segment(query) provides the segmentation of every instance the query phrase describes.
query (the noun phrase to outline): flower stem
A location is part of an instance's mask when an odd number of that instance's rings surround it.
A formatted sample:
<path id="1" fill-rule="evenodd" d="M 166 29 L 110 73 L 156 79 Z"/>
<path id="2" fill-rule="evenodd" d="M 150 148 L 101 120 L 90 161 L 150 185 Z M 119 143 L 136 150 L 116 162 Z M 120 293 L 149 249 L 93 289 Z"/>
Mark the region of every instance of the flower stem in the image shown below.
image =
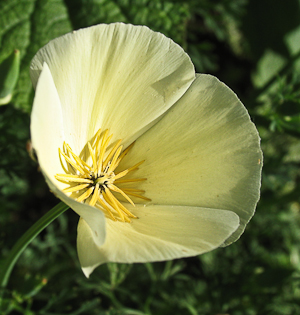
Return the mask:
<path id="1" fill-rule="evenodd" d="M 61 202 L 49 211 L 41 218 L 27 230 L 23 236 L 19 239 L 10 252 L 5 262 L 1 267 L 0 274 L 0 288 L 5 288 L 7 284 L 12 270 L 15 264 L 19 257 L 35 237 L 55 219 L 70 207 L 62 202 Z"/>

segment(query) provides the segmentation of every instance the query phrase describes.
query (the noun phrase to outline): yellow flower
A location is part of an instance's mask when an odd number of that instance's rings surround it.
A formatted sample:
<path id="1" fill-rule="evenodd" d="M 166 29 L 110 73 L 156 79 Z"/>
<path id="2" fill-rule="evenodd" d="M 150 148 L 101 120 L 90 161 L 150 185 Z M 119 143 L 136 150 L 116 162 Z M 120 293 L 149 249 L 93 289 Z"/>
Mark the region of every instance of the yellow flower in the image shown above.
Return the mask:
<path id="1" fill-rule="evenodd" d="M 197 255 L 231 243 L 238 239 L 254 212 L 259 196 L 262 155 L 258 133 L 244 106 L 230 89 L 213 76 L 195 73 L 194 68 L 187 54 L 175 43 L 161 34 L 144 27 L 118 23 L 107 25 L 99 25 L 74 32 L 51 41 L 36 54 L 31 65 L 31 77 L 36 91 L 32 113 L 31 131 L 32 141 L 41 169 L 52 192 L 79 214 L 77 246 L 79 258 L 84 273 L 88 277 L 97 266 L 106 262 L 137 262 L 158 261 Z"/>

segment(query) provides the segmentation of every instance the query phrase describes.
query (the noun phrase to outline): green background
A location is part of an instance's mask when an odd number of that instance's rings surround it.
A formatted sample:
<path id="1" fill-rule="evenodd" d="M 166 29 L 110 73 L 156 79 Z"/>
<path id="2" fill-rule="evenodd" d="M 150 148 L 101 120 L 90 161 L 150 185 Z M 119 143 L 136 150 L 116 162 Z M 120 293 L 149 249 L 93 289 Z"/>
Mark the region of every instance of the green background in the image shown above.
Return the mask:
<path id="1" fill-rule="evenodd" d="M 13 272 L 7 289 L 4 293 L 3 314 L 73 314 L 126 314 L 139 315 L 182 314 L 279 315 L 300 314 L 300 168 L 300 1 L 246 0 L 190 0 L 184 1 L 136 0 L 0 0 L 0 64 L 17 48 L 21 54 L 20 74 L 11 103 L 0 107 L 0 266 L 12 246 L 27 229 L 59 201 L 50 193 L 35 162 L 30 159 L 28 152 L 30 113 L 34 93 L 29 76 L 29 64 L 36 51 L 50 40 L 72 30 L 100 23 L 121 22 L 146 25 L 165 34 L 183 47 L 191 57 L 198 72 L 214 74 L 236 92 L 247 108 L 260 133 L 264 155 L 264 163 L 261 199 L 257 211 L 240 240 L 228 247 L 219 249 L 201 256 L 168 262 L 126 265 L 112 263 L 98 267 L 89 279 L 85 278 L 79 266 L 76 250 L 76 229 L 78 216 L 70 210 L 53 222 L 23 253 Z"/>

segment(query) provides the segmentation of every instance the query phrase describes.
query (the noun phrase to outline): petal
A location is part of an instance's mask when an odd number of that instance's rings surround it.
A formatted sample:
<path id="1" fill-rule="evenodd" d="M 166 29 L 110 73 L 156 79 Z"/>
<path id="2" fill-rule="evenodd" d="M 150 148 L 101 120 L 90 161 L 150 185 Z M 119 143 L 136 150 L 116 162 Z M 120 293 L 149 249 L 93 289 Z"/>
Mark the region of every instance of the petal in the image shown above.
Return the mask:
<path id="1" fill-rule="evenodd" d="M 87 141 L 93 137 L 100 127 L 104 129 L 108 128 L 115 135 L 115 139 L 123 139 L 126 145 L 133 141 L 141 134 L 151 127 L 156 120 L 180 98 L 195 78 L 194 68 L 188 56 L 181 47 L 160 33 L 154 32 L 144 26 L 136 26 L 117 23 L 108 25 L 99 25 L 77 31 L 53 40 L 39 51 L 33 60 L 31 66 L 31 76 L 34 84 L 36 84 L 43 62 L 46 61 L 52 73 L 62 105 L 62 109 L 67 141 L 78 155 Z"/>
<path id="2" fill-rule="evenodd" d="M 35 150 L 38 158 L 39 164 L 44 173 L 50 178 L 54 178 L 55 174 L 64 172 L 59 160 L 58 148 L 62 146 L 65 137 L 64 132 L 62 113 L 60 100 L 48 66 L 45 62 L 39 79 L 36 90 L 31 117 L 31 138 L 33 147 Z"/>
<path id="3" fill-rule="evenodd" d="M 218 247 L 235 231 L 239 224 L 238 216 L 233 212 L 221 210 L 193 207 L 150 205 L 146 207 L 142 206 L 138 206 L 134 208 L 128 205 L 128 209 L 136 214 L 139 218 L 134 220 L 130 223 L 114 222 L 107 219 L 107 236 L 104 244 L 99 248 L 92 242 L 90 229 L 84 221 L 79 221 L 77 245 L 79 258 L 83 271 L 87 277 L 98 265 L 108 262 L 117 262 L 124 263 L 157 261 L 168 260 L 183 257 L 193 256 L 207 252 Z"/>
<path id="4" fill-rule="evenodd" d="M 89 225 L 93 232 L 92 236 L 96 244 L 102 245 L 105 238 L 105 219 L 103 213 L 99 210 L 90 206 L 80 203 L 65 195 L 59 188 L 63 185 L 54 179 L 55 174 L 63 172 L 58 156 L 58 148 L 61 147 L 64 140 L 64 132 L 60 101 L 49 69 L 46 63 L 45 63 L 37 85 L 35 97 L 31 117 L 31 133 L 32 143 L 37 155 L 40 167 L 50 188 L 54 194 L 68 205 L 83 218 Z"/>
<path id="5" fill-rule="evenodd" d="M 243 231 L 245 226 L 253 214 L 259 197 L 259 193 L 261 177 L 262 157 L 259 135 L 244 106 L 230 89 L 213 76 L 205 75 L 199 75 L 185 94 L 155 126 L 137 140 L 133 148 L 129 153 L 124 164 L 120 165 L 120 169 L 125 169 L 142 160 L 146 160 L 139 170 L 130 176 L 148 178 L 138 188 L 145 189 L 147 197 L 151 198 L 153 203 L 158 204 L 189 205 L 217 209 L 225 209 L 233 211 L 240 217 L 240 229 L 225 243 L 227 244 L 237 239 Z"/>

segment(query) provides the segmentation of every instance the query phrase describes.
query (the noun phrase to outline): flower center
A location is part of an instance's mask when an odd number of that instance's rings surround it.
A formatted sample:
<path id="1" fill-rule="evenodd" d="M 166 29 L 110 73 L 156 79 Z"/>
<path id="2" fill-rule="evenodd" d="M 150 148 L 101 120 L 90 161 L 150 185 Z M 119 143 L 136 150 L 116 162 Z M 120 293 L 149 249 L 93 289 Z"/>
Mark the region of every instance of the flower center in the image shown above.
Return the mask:
<path id="1" fill-rule="evenodd" d="M 138 178 L 122 179 L 129 173 L 136 170 L 145 161 L 142 161 L 127 169 L 117 173 L 115 171 L 117 167 L 135 143 L 133 143 L 124 150 L 121 144 L 122 140 L 119 140 L 108 150 L 109 145 L 112 137 L 107 130 L 101 133 L 101 128 L 96 134 L 92 143 L 88 141 L 87 146 L 91 163 L 89 164 L 87 158 L 85 161 L 74 153 L 68 144 L 64 142 L 62 151 L 59 147 L 59 156 L 61 164 L 66 174 L 59 174 L 55 175 L 56 179 L 70 185 L 62 191 L 69 193 L 78 201 L 87 203 L 100 209 L 110 217 L 113 221 L 119 220 L 126 222 L 130 222 L 130 218 L 138 218 L 128 210 L 118 199 L 113 193 L 117 193 L 127 200 L 130 204 L 135 205 L 130 196 L 148 201 L 152 200 L 142 195 L 145 191 L 144 190 L 129 188 L 118 188 L 118 184 L 134 183 L 147 180 L 144 178 Z"/>

